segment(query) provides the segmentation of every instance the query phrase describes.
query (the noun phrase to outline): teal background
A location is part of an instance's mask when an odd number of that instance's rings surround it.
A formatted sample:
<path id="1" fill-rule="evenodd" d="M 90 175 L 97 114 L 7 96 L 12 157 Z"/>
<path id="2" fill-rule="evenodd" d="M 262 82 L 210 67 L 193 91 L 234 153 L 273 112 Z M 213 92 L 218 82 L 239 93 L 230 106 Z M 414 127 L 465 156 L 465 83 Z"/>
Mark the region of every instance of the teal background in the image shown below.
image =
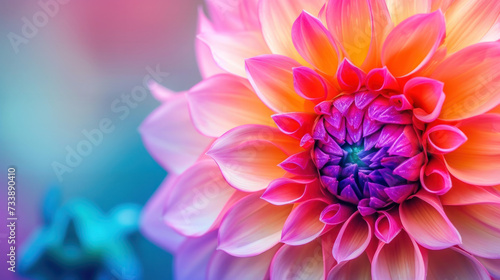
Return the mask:
<path id="1" fill-rule="evenodd" d="M 17 54 L 9 37 L 11 32 L 22 36 L 23 18 L 30 20 L 42 9 L 37 1 L 22 1 L 0 0 L 0 173 L 6 177 L 0 181 L 0 220 L 6 220 L 7 168 L 13 165 L 17 170 L 17 242 L 18 254 L 22 251 L 24 243 L 42 223 L 41 208 L 42 200 L 50 187 L 57 187 L 61 189 L 63 203 L 78 197 L 89 200 L 106 213 L 114 207 L 124 203 L 135 203 L 143 206 L 167 174 L 151 157 L 142 145 L 138 127 L 145 117 L 160 104 L 149 95 L 134 108 L 130 108 L 130 114 L 121 121 L 118 114 L 110 106 L 124 94 L 130 94 L 133 88 L 141 85 L 148 66 L 154 68 L 158 65 L 162 72 L 169 73 L 160 83 L 175 90 L 186 90 L 201 79 L 196 64 L 194 48 L 197 9 L 202 0 L 91 0 L 83 1 L 71 0 L 66 4 L 60 4 L 59 9 L 26 43 L 19 45 Z M 72 171 L 62 175 L 63 181 L 59 180 L 53 168 L 54 161 L 64 164 L 68 146 L 74 149 L 85 137 L 81 131 L 96 129 L 104 118 L 110 118 L 115 128 L 113 132 L 105 134 L 101 144 L 93 147 L 91 152 Z M 143 263 L 144 279 L 169 279 L 172 275 L 172 256 L 140 237 L 134 250 Z M 0 231 L 0 279 L 27 279 L 7 272 L 5 231 Z"/>

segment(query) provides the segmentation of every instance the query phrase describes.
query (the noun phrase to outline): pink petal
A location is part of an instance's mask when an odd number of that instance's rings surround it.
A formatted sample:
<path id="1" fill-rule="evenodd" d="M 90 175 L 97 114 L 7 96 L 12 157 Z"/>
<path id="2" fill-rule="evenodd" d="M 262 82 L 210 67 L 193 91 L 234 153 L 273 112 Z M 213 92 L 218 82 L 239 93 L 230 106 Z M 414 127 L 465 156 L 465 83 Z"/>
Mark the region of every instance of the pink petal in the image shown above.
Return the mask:
<path id="1" fill-rule="evenodd" d="M 451 120 L 459 120 L 464 119 L 485 113 L 500 104 L 500 95 L 496 93 L 500 92 L 500 83 L 497 82 L 500 78 L 500 42 L 492 42 L 476 44 L 468 47 L 450 56 L 435 69 L 431 78 L 444 82 L 444 91 L 447 95 L 441 111 L 440 119 Z"/>
<path id="2" fill-rule="evenodd" d="M 461 237 L 459 232 L 453 225 L 444 212 L 438 198 L 420 191 L 419 193 L 408 200 L 404 201 L 400 206 L 399 210 L 402 224 L 408 234 L 423 247 L 433 250 L 438 250 L 450 247 L 461 243 Z"/>
<path id="3" fill-rule="evenodd" d="M 327 75 L 331 76 L 335 76 L 340 60 L 339 52 L 331 35 L 323 25 L 320 20 L 303 11 L 292 26 L 292 38 L 294 46 L 303 58 L 317 69 Z"/>
<path id="4" fill-rule="evenodd" d="M 500 279 L 500 259 L 489 259 L 478 257 L 476 255 L 476 257 L 488 271 L 493 279 Z"/>
<path id="5" fill-rule="evenodd" d="M 230 186 L 225 180 L 215 162 L 210 159 L 197 162 L 178 177 L 171 187 L 168 198 L 165 202 L 163 218 L 165 222 L 181 233 L 188 236 L 199 236 L 204 234 L 216 226 L 229 207 L 242 197 L 242 194 L 237 194 L 235 189 Z"/>
<path id="6" fill-rule="evenodd" d="M 337 262 L 341 262 L 354 259 L 363 253 L 370 243 L 372 235 L 372 225 L 367 221 L 357 212 L 356 212 L 344 223 L 334 244 L 332 253 Z"/>
<path id="7" fill-rule="evenodd" d="M 450 219 L 459 231 L 462 237 L 462 243 L 459 247 L 475 255 L 486 258 L 500 258 L 500 226 L 498 222 L 500 219 L 500 204 L 471 204 L 473 205 L 450 206 L 445 206 L 446 213 Z"/>
<path id="8" fill-rule="evenodd" d="M 235 279 L 244 280 L 265 279 L 267 273 L 271 262 L 275 254 L 281 245 L 277 245 L 272 248 L 258 255 L 250 257 L 235 257 L 219 250 L 214 253 L 209 263 L 207 280 L 233 280 Z M 205 277 L 201 278 L 205 280 Z"/>
<path id="9" fill-rule="evenodd" d="M 340 43 L 347 58 L 355 65 L 365 70 L 375 68 L 379 66 L 379 60 L 380 47 L 388 32 L 392 26 L 387 8 L 384 1 L 350 0 L 330 0 L 327 5 L 326 12 L 326 19 L 329 30 Z"/>
<path id="10" fill-rule="evenodd" d="M 410 279 L 421 280 L 425 279 L 426 273 L 424 259 L 420 250 L 416 242 L 403 231 L 390 243 L 386 243 L 380 242 L 372 261 L 372 276 L 374 280 L 397 279 Z"/>
<path id="11" fill-rule="evenodd" d="M 148 117 L 141 125 L 140 130 L 144 144 L 150 153 L 161 166 L 169 171 L 179 174 L 192 165 L 202 154 L 213 140 L 200 134 L 193 125 L 190 117 L 187 99 L 185 94 L 179 94 L 163 104 L 152 113 Z"/>
<path id="12" fill-rule="evenodd" d="M 489 280 L 490 278 L 488 272 L 478 260 L 468 253 L 454 247 L 447 249 L 438 251 L 432 250 L 427 251 L 428 260 L 427 279 L 476 279 Z"/>
<path id="13" fill-rule="evenodd" d="M 453 152 L 444 155 L 449 170 L 452 175 L 465 182 L 470 184 L 481 185 L 496 185 L 500 184 L 500 155 L 500 141 L 498 141 L 500 132 L 500 115 L 496 114 L 487 114 L 463 121 L 458 126 L 468 138 L 466 142 Z"/>
<path id="14" fill-rule="evenodd" d="M 318 237 L 327 229 L 327 225 L 320 221 L 320 215 L 324 208 L 328 206 L 328 202 L 320 199 L 314 199 L 301 203 L 295 208 L 291 212 L 283 228 L 281 242 L 291 245 L 302 245 L 310 242 Z"/>
<path id="15" fill-rule="evenodd" d="M 242 257 L 254 256 L 262 253 L 270 249 L 279 243 L 282 229 L 288 216 L 292 210 L 292 206 L 276 206 L 268 203 L 260 198 L 261 193 L 256 193 L 248 196 L 240 201 L 230 209 L 222 221 L 219 230 L 219 244 L 218 249 L 222 250 L 233 256 Z"/>
<path id="16" fill-rule="evenodd" d="M 183 280 L 200 279 L 206 278 L 205 277 L 210 258 L 216 249 L 217 245 L 217 231 L 213 231 L 200 237 L 187 239 L 182 245 L 175 256 L 174 264 L 175 272 L 175 278 Z"/>
<path id="17" fill-rule="evenodd" d="M 270 108 L 276 112 L 299 112 L 304 111 L 304 102 L 306 101 L 295 92 L 293 82 L 293 68 L 301 66 L 297 62 L 290 58 L 278 55 L 265 55 L 246 60 L 246 68 L 249 79 L 255 91 L 261 100 Z"/>
<path id="18" fill-rule="evenodd" d="M 414 15 L 419 14 L 429 13 L 431 11 L 431 7 L 432 1 L 428 0 L 407 0 L 403 1 L 393 0 L 386 0 L 387 5 L 393 24 L 397 25 L 406 19 Z"/>
<path id="19" fill-rule="evenodd" d="M 366 254 L 363 254 L 358 257 L 352 260 L 342 262 L 336 265 L 329 273 L 326 279 L 331 280 L 349 280 L 353 279 L 360 280 L 372 280 L 371 273 L 371 266 L 369 258 Z"/>
<path id="20" fill-rule="evenodd" d="M 283 178 L 279 178 L 270 183 L 270 185 L 266 189 L 261 198 L 275 205 L 282 205 L 296 203 L 304 201 L 313 198 L 319 197 L 322 195 L 320 190 L 321 186 L 317 179 L 303 179 Z"/>
<path id="21" fill-rule="evenodd" d="M 441 111 L 441 109 L 445 99 L 445 95 L 443 91 L 444 83 L 431 79 L 418 77 L 410 80 L 405 84 L 404 91 L 405 96 L 412 104 L 414 108 L 413 113 L 416 118 L 424 122 L 429 123 L 437 119 Z"/>
<path id="22" fill-rule="evenodd" d="M 209 46 L 200 39 L 198 37 L 196 40 L 195 47 L 198 67 L 203 78 L 206 78 L 216 74 L 225 73 L 226 71 L 219 67 L 213 58 L 212 53 Z M 202 7 L 199 7 L 198 12 L 198 25 L 197 34 L 211 32 L 215 30 L 203 11 Z"/>
<path id="23" fill-rule="evenodd" d="M 269 117 L 274 113 L 256 96 L 247 80 L 239 77 L 227 74 L 220 74 L 204 80 L 190 90 L 187 95 L 193 120 L 196 126 L 203 134 L 214 137 L 218 137 L 227 131 L 238 126 L 246 124 L 255 124 L 272 125 L 272 121 Z"/>
<path id="24" fill-rule="evenodd" d="M 420 180 L 423 188 L 430 193 L 438 195 L 442 195 L 448 192 L 452 188 L 452 184 L 451 177 L 443 161 L 435 157 L 430 157 L 429 161 L 426 166 L 421 169 Z"/>
<path id="25" fill-rule="evenodd" d="M 245 59 L 265 54 L 271 53 L 259 31 L 242 31 L 238 32 L 229 32 L 225 33 L 221 32 L 205 33 L 199 34 L 198 38 L 204 42 L 210 49 L 212 51 L 213 57 L 219 66 L 230 73 L 244 77 L 246 76 L 245 67 Z"/>
<path id="26" fill-rule="evenodd" d="M 210 149 L 207 154 L 215 160 L 219 166 L 224 177 L 232 186 L 240 190 L 250 192 L 262 190 L 267 187 L 272 180 L 282 177 L 286 172 L 277 165 L 293 154 L 301 151 L 297 140 L 282 133 L 276 128 L 256 125 L 244 125 L 231 130 L 226 133 L 216 140 Z"/>
<path id="27" fill-rule="evenodd" d="M 155 244 L 168 251 L 175 252 L 186 239 L 186 236 L 181 235 L 165 224 L 163 220 L 163 205 L 177 176 L 169 175 L 164 181 L 145 206 L 141 216 L 140 225 L 141 233 Z"/>
<path id="28" fill-rule="evenodd" d="M 273 115 L 272 118 L 280 130 L 284 133 L 292 136 L 298 139 L 300 139 L 307 133 L 311 132 L 315 121 L 317 117 L 317 114 L 305 113 L 283 113 Z"/>
<path id="29" fill-rule="evenodd" d="M 276 254 L 271 264 L 270 275 L 271 279 L 306 279 L 310 280 L 317 279 L 324 279 L 323 270 L 323 266 L 322 247 L 320 241 L 314 241 L 307 244 L 298 246 L 283 245 Z"/>
<path id="30" fill-rule="evenodd" d="M 382 62 L 395 77 L 402 77 L 410 75 L 416 72 L 428 63 L 442 42 L 445 36 L 445 23 L 443 14 L 439 11 L 429 14 L 421 14 L 415 15 L 405 20 L 395 27 L 388 36 L 382 48 Z"/>
<path id="31" fill-rule="evenodd" d="M 398 235 L 402 228 L 402 225 L 399 217 L 399 213 L 396 211 L 380 211 L 377 219 L 375 223 L 375 236 L 380 240 L 386 243 L 389 243 Z"/>
<path id="32" fill-rule="evenodd" d="M 305 151 L 300 153 L 292 155 L 279 164 L 279 166 L 289 173 L 300 176 L 305 177 L 317 177 L 317 170 L 311 158 L 310 151 Z"/>
<path id="33" fill-rule="evenodd" d="M 426 131 L 423 138 L 427 140 L 428 146 L 429 151 L 433 153 L 443 154 L 451 152 L 455 150 L 467 141 L 467 137 L 461 130 L 454 126 L 449 125 L 441 124 L 432 127 Z"/>
<path id="34" fill-rule="evenodd" d="M 338 234 L 340 228 L 339 227 L 335 227 L 330 230 L 321 236 L 322 249 L 323 263 L 323 269 L 324 275 L 328 275 L 330 271 L 337 263 L 332 254 L 333 246 Z"/>
<path id="35" fill-rule="evenodd" d="M 481 39 L 495 23 L 500 13 L 500 4 L 498 1 L 480 0 L 456 0 L 446 11 L 445 17 L 446 15 L 447 30 L 446 45 L 449 52 L 452 53 L 460 50 L 468 46 L 479 42 Z"/>
<path id="36" fill-rule="evenodd" d="M 440 198 L 443 205 L 467 205 L 471 204 L 492 203 L 496 203 L 500 204 L 500 193 L 489 187 L 485 187 L 470 185 L 459 180 L 455 178 L 452 178 L 452 182 L 453 188 L 448 192 Z"/>
<path id="37" fill-rule="evenodd" d="M 344 222 L 350 217 L 351 217 L 355 210 L 354 208 L 345 204 L 339 203 L 334 203 L 336 204 L 331 204 L 325 208 L 324 209 L 321 214 L 320 219 L 323 223 L 327 224 L 334 225 L 340 224 Z"/>
<path id="38" fill-rule="evenodd" d="M 206 3 L 207 8 L 218 30 L 234 31 L 247 29 L 249 30 L 261 28 L 258 20 L 258 0 L 237 1 L 231 0 L 208 0 Z"/>
<path id="39" fill-rule="evenodd" d="M 154 98 L 161 102 L 166 102 L 174 98 L 179 95 L 184 95 L 185 93 L 184 92 L 180 93 L 177 93 L 171 90 L 164 87 L 153 80 L 150 80 L 148 84 L 148 88 L 149 88 Z"/>
<path id="40" fill-rule="evenodd" d="M 480 42 L 491 42 L 500 40 L 500 18 L 497 18 L 497 20 L 495 24 L 491 27 L 486 35 L 482 38 Z"/>
<path id="41" fill-rule="evenodd" d="M 294 22 L 298 17 L 302 11 L 306 11 L 313 15 L 317 15 L 324 4 L 324 0 L 274 0 L 270 1 L 260 1 L 259 8 L 259 20 L 261 24 L 263 35 L 272 53 L 286 56 L 294 59 L 305 66 L 306 61 L 301 57 L 295 48 L 292 39 L 292 26 Z"/>
<path id="42" fill-rule="evenodd" d="M 297 94 L 305 99 L 310 101 L 314 103 L 314 104 L 318 104 L 327 99 L 332 98 L 338 94 L 328 83 L 323 77 L 318 74 L 313 70 L 307 67 L 298 67 L 293 69 L 294 87 Z"/>
<path id="43" fill-rule="evenodd" d="M 344 59 L 340 65 L 338 69 L 337 78 L 341 89 L 345 92 L 351 93 L 356 92 L 360 90 L 361 86 L 363 86 L 365 82 L 366 74 L 360 69 L 355 66 L 348 60 Z"/>
<path id="44" fill-rule="evenodd" d="M 382 68 L 374 69 L 370 71 L 367 75 L 366 80 L 366 86 L 369 90 L 373 91 L 390 90 L 399 91 L 400 87 L 397 81 L 393 75 L 388 71 L 387 66 Z"/>

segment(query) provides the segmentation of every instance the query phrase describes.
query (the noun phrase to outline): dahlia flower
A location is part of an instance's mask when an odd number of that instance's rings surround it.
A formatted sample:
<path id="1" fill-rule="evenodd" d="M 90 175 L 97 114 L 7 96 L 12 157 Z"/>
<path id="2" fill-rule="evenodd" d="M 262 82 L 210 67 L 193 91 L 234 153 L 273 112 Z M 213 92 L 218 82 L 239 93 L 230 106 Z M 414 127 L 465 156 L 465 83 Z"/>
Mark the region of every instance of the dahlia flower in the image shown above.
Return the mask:
<path id="1" fill-rule="evenodd" d="M 156 84 L 151 84 L 152 93 L 163 103 L 141 126 L 145 145 L 153 156 L 170 174 L 144 211 L 142 227 L 145 234 L 175 254 L 175 274 L 179 279 L 500 279 L 500 0 L 212 0 L 207 3 L 209 18 L 200 10 L 196 48 L 203 80 L 186 92 L 174 93 Z"/>

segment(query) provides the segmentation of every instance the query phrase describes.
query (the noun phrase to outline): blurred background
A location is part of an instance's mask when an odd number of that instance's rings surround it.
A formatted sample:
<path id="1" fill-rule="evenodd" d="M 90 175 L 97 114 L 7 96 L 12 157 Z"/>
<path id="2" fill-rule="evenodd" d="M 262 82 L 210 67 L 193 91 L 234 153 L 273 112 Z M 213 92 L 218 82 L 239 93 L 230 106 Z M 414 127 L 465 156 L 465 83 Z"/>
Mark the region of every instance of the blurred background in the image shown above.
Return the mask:
<path id="1" fill-rule="evenodd" d="M 62 231 L 64 241 L 75 239 L 74 229 L 81 230 L 78 225 L 89 218 L 110 225 L 117 207 L 133 204 L 143 207 L 167 173 L 154 162 L 143 146 L 137 127 L 159 103 L 148 94 L 131 97 L 134 88 L 142 87 L 144 78 L 154 72 L 158 82 L 174 90 L 186 90 L 200 80 L 195 58 L 194 45 L 197 9 L 202 4 L 202 0 L 56 0 L 22 1 L 0 0 L 0 174 L 4 174 L 0 195 L 0 220 L 7 221 L 7 167 L 16 167 L 16 239 L 17 257 L 28 249 L 29 258 L 36 259 L 38 263 L 25 262 L 41 271 L 47 267 L 64 270 L 64 265 L 54 259 L 48 265 L 39 259 L 45 257 L 44 248 L 33 248 L 34 240 L 48 240 Z M 137 234 L 129 243 L 130 247 L 116 249 L 119 256 L 124 249 L 139 262 L 143 279 L 170 279 L 172 275 L 172 256 Z M 2 229 L 0 237 L 0 279 L 34 279 L 25 275 L 14 274 L 7 271 L 7 231 Z M 118 271 L 101 279 L 134 279 Z M 101 236 L 116 229 L 108 227 Z M 99 138 L 98 128 L 105 132 Z M 74 244 L 81 245 L 81 240 Z M 0 228 L 5 227 L 1 221 Z"/>

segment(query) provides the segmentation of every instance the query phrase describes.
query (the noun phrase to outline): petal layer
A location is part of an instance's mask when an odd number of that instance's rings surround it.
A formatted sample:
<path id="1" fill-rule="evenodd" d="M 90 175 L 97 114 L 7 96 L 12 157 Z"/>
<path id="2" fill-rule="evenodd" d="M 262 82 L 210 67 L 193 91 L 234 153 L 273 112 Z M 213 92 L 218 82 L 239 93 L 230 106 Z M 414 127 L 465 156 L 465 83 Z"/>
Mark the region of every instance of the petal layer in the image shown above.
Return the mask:
<path id="1" fill-rule="evenodd" d="M 446 44 L 448 51 L 452 53 L 478 42 L 483 38 L 495 23 L 500 13 L 500 4 L 498 1 L 480 0 L 455 0 L 451 6 L 446 11 L 447 32 Z"/>
<path id="2" fill-rule="evenodd" d="M 216 33 L 205 33 L 198 35 L 198 38 L 207 44 L 211 50 L 214 58 L 218 65 L 225 70 L 236 75 L 244 77 L 246 76 L 244 59 L 271 53 L 262 37 L 261 33 L 257 31 L 242 31 L 240 32 L 232 32 L 224 33 L 220 32 Z"/>
<path id="3" fill-rule="evenodd" d="M 260 1 L 259 8 L 259 17 L 262 28 L 263 35 L 269 47 L 273 53 L 287 56 L 296 60 L 302 64 L 307 62 L 302 58 L 294 47 L 291 34 L 292 34 L 292 25 L 302 11 L 306 11 L 313 15 L 317 15 L 324 4 L 324 0 L 268 0 L 264 1 Z"/>
<path id="4" fill-rule="evenodd" d="M 458 127 L 467 136 L 468 140 L 462 145 L 454 151 L 444 156 L 449 169 L 450 173 L 459 179 L 470 184 L 481 185 L 496 185 L 500 184 L 500 155 L 500 114 L 486 114 L 463 121 Z"/>
<path id="5" fill-rule="evenodd" d="M 439 11 L 429 14 L 421 14 L 415 15 L 405 20 L 395 27 L 388 36 L 383 46 L 381 58 L 383 63 L 395 77 L 399 77 L 406 76 L 414 73 L 419 70 L 428 63 L 442 42 L 445 36 L 445 23 L 443 14 Z"/>
<path id="6" fill-rule="evenodd" d="M 262 101 L 270 108 L 276 112 L 300 112 L 304 110 L 304 104 L 305 100 L 295 92 L 294 87 L 293 72 L 293 68 L 301 66 L 296 61 L 287 57 L 278 55 L 265 55 L 246 60 L 246 68 L 249 79 L 255 91 Z"/>
<path id="7" fill-rule="evenodd" d="M 432 250 L 427 251 L 428 261 L 427 279 L 433 280 L 446 279 L 473 279 L 488 280 L 490 277 L 487 271 L 478 260 L 468 253 L 456 248 L 450 248 L 448 249 L 438 251 Z"/>
<path id="8" fill-rule="evenodd" d="M 280 245 L 276 245 L 276 246 L 259 255 L 244 258 L 231 256 L 225 252 L 219 250 L 214 253 L 209 264 L 207 280 L 231 280 L 235 279 L 244 280 L 265 279 L 267 273 L 272 259 L 277 251 L 280 247 Z"/>
<path id="9" fill-rule="evenodd" d="M 321 243 L 318 241 L 314 241 L 304 245 L 296 246 L 284 245 L 276 254 L 272 262 L 270 273 L 271 279 L 306 279 L 308 280 L 323 279 L 323 260 Z"/>
<path id="10" fill-rule="evenodd" d="M 432 250 L 437 250 L 447 248 L 461 243 L 461 238 L 459 232 L 450 221 L 444 212 L 437 198 L 430 195 L 425 195 L 421 192 L 400 205 L 400 217 L 404 228 L 409 235 L 422 246 Z"/>
<path id="11" fill-rule="evenodd" d="M 260 193 L 255 193 L 241 200 L 232 208 L 222 220 L 219 231 L 219 249 L 224 251 L 231 255 L 239 257 L 246 257 L 258 255 L 270 249 L 280 242 L 281 231 L 291 210 L 292 206 L 276 206 L 268 203 L 260 198 Z"/>
<path id="12" fill-rule="evenodd" d="M 193 125 L 190 117 L 187 99 L 185 94 L 178 94 L 164 103 L 152 113 L 148 117 L 141 125 L 140 130 L 144 144 L 150 153 L 162 167 L 169 171 L 179 174 L 192 165 L 202 154 L 213 140 L 199 133 Z"/>
<path id="13" fill-rule="evenodd" d="M 392 242 L 387 244 L 380 242 L 372 261 L 372 276 L 374 280 L 397 279 L 416 279 L 421 280 L 425 279 L 426 270 L 425 269 L 424 259 L 416 242 L 405 233 L 401 232 Z"/>
<path id="14" fill-rule="evenodd" d="M 256 125 L 244 125 L 231 130 L 219 138 L 214 143 L 207 153 L 210 156 L 217 162 L 225 178 L 231 185 L 240 190 L 245 191 L 257 191 L 262 190 L 267 187 L 272 180 L 282 177 L 286 172 L 277 165 L 290 155 L 300 151 L 298 140 L 284 134 L 276 128 Z"/>
<path id="15" fill-rule="evenodd" d="M 246 79 L 227 74 L 221 74 L 206 79 L 194 87 L 187 93 L 193 121 L 198 129 L 207 136 L 218 137 L 227 131 L 235 127 L 246 124 L 255 124 L 272 125 L 273 123 L 270 117 L 273 113 L 270 109 L 266 107 L 253 91 L 251 86 Z"/>
<path id="16" fill-rule="evenodd" d="M 189 236 L 199 236 L 204 234 L 212 228 L 222 216 L 225 212 L 223 209 L 231 206 L 236 198 L 231 201 L 231 199 L 236 192 L 225 180 L 215 162 L 210 159 L 206 159 L 198 162 L 178 177 L 172 187 L 165 205 L 163 217 L 165 222 L 183 234 Z"/>
<path id="17" fill-rule="evenodd" d="M 490 42 L 472 45 L 450 56 L 436 68 L 431 77 L 444 83 L 444 92 L 446 95 L 446 99 L 443 105 L 440 118 L 446 120 L 460 120 L 482 114 L 496 107 L 500 102 L 500 83 L 498 82 L 500 78 L 500 42 Z"/>
<path id="18" fill-rule="evenodd" d="M 498 222 L 500 219 L 500 204 L 476 204 L 472 205 L 450 206 L 445 206 L 446 213 L 450 219 L 459 231 L 462 237 L 462 244 L 458 246 L 475 255 L 486 258 L 500 258 L 500 226 Z"/>

